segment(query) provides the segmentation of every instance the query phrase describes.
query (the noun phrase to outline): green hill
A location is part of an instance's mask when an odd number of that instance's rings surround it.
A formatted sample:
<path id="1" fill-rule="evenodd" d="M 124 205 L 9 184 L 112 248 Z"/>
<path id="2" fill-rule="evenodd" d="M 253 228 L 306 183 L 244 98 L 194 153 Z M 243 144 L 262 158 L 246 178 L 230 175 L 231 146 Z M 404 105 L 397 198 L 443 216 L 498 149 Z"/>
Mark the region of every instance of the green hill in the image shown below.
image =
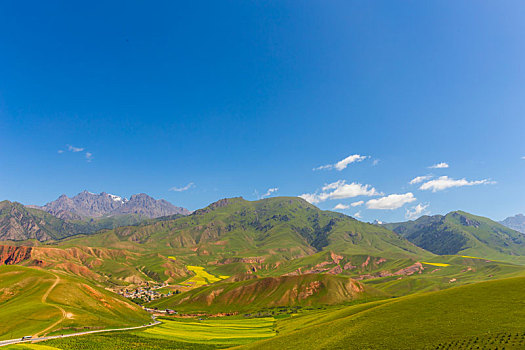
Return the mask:
<path id="1" fill-rule="evenodd" d="M 125 299 L 102 288 L 98 287 L 83 279 L 61 273 L 44 271 L 40 269 L 17 266 L 0 266 L 0 339 L 11 339 L 28 335 L 40 335 L 56 333 L 68 333 L 81 330 L 112 328 L 141 325 L 151 321 L 151 317 L 139 307 Z"/>
<path id="2" fill-rule="evenodd" d="M 462 211 L 456 211 L 443 216 L 439 215 L 431 216 L 423 216 L 414 221 L 387 224 L 383 226 L 401 235 L 417 245 L 436 254 L 445 255 L 459 254 L 497 260 L 522 261 L 525 254 L 525 235 L 504 226 L 487 218 L 473 215 Z"/>
<path id="3" fill-rule="evenodd" d="M 237 282 L 223 282 L 200 288 L 149 303 L 149 307 L 164 309 L 172 309 L 184 312 L 240 312 L 255 311 L 267 308 L 277 307 L 333 305 L 371 297 L 385 297 L 386 294 L 346 277 L 321 274 L 305 274 L 307 275 L 255 278 Z"/>
<path id="4" fill-rule="evenodd" d="M 342 214 L 328 211 L 322 211 L 302 199 L 293 197 L 275 197 L 252 202 L 239 198 L 223 199 L 188 216 L 172 220 L 157 221 L 152 224 L 118 228 L 99 235 L 81 238 L 63 243 L 67 245 L 79 244 L 89 246 L 109 245 L 115 247 L 123 246 L 130 242 L 144 248 L 165 250 L 167 246 L 174 250 L 191 249 L 200 256 L 253 255 L 273 251 L 274 255 L 293 257 L 309 255 L 321 251 L 331 250 L 339 253 L 354 254 L 385 255 L 391 257 L 411 257 L 429 254 L 388 230 L 377 226 L 361 222 Z"/>
<path id="5" fill-rule="evenodd" d="M 223 199 L 186 217 L 176 216 L 147 220 L 136 225 L 121 227 L 88 235 L 79 235 L 37 246 L 31 251 L 31 258 L 21 263 L 30 266 L 37 264 L 43 268 L 61 270 L 89 278 L 99 283 L 118 285 L 136 284 L 148 281 L 179 283 L 194 274 L 187 266 L 198 266 L 215 276 L 236 276 L 248 273 L 261 277 L 315 273 L 341 274 L 349 276 L 366 278 L 387 273 L 394 273 L 415 264 L 416 260 L 432 258 L 433 254 L 424 250 L 389 230 L 382 227 L 361 222 L 345 215 L 319 209 L 300 198 L 278 197 L 255 201 L 247 201 L 241 198 Z"/>
<path id="6" fill-rule="evenodd" d="M 327 310 L 286 319 L 278 322 L 277 329 L 281 335 L 242 347 L 248 349 L 430 349 L 475 349 L 479 348 L 496 349 L 522 349 L 525 345 L 525 306 L 523 300 L 523 291 L 525 287 L 525 277 L 521 277 L 473 284 L 437 292 L 418 294 L 397 299 L 393 299 L 348 307 L 336 310 Z"/>
<path id="7" fill-rule="evenodd" d="M 52 215 L 40 210 L 28 208 L 17 202 L 2 201 L 0 204 L 0 240 L 18 240 L 35 239 L 41 241 L 64 238 L 76 230 L 74 225 L 57 218 Z"/>

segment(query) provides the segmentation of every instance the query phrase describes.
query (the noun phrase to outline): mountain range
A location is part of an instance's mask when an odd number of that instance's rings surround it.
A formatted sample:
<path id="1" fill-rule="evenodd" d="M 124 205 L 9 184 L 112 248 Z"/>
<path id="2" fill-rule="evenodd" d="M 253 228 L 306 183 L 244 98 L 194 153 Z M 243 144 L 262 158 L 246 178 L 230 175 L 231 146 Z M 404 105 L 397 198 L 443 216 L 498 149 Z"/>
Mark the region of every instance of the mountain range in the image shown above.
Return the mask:
<path id="1" fill-rule="evenodd" d="M 521 233 L 500 224 L 487 218 L 473 215 L 462 211 L 454 211 L 445 215 L 423 216 L 414 221 L 385 224 L 383 226 L 399 234 L 415 244 L 429 251 L 441 255 L 450 254 L 470 255 L 493 259 L 508 259 L 513 256 L 525 255 L 525 236 Z"/>
<path id="2" fill-rule="evenodd" d="M 41 207 L 33 206 L 29 207 L 43 210 L 59 218 L 66 220 L 79 220 L 87 218 L 96 218 L 122 215 L 135 214 L 148 218 L 154 218 L 176 214 L 188 215 L 190 213 L 187 209 L 175 206 L 164 199 L 157 200 L 144 193 L 132 195 L 129 199 L 103 192 L 99 194 L 84 191 L 70 198 L 63 194 L 56 200 L 48 203 Z"/>
<path id="3" fill-rule="evenodd" d="M 190 214 L 187 209 L 175 206 L 164 200 L 157 200 L 145 194 L 133 195 L 128 199 L 105 193 L 95 194 L 85 191 L 71 198 L 63 195 L 56 200 L 41 206 L 29 205 L 25 206 L 16 202 L 4 201 L 0 202 L 0 241 L 10 240 L 15 241 L 33 240 L 37 242 L 56 240 L 79 234 L 91 234 L 104 229 L 111 229 L 122 226 L 133 225 L 152 219 L 163 217 L 169 219 Z"/>

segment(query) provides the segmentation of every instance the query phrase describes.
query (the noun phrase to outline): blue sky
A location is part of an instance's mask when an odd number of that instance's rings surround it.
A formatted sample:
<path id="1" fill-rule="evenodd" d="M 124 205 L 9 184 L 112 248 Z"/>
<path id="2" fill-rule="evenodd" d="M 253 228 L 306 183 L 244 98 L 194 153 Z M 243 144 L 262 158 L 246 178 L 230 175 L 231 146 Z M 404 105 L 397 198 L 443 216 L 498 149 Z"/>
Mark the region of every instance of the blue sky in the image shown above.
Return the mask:
<path id="1" fill-rule="evenodd" d="M 442 213 L 460 209 L 497 219 L 525 211 L 525 115 L 525 27 L 523 2 L 449 1 L 262 1 L 158 2 L 153 5 L 142 2 L 92 2 L 80 4 L 67 1 L 33 2 L 5 1 L 0 4 L 0 198 L 41 205 L 64 193 L 71 196 L 85 189 L 125 196 L 142 192 L 194 210 L 220 198 L 235 196 L 255 199 L 276 189 L 268 195 L 304 196 L 326 210 L 340 204 L 341 212 L 367 220 L 397 221 L 423 213 Z M 418 176 L 430 176 L 415 184 L 408 183 Z M 443 162 L 449 167 L 429 168 Z"/>

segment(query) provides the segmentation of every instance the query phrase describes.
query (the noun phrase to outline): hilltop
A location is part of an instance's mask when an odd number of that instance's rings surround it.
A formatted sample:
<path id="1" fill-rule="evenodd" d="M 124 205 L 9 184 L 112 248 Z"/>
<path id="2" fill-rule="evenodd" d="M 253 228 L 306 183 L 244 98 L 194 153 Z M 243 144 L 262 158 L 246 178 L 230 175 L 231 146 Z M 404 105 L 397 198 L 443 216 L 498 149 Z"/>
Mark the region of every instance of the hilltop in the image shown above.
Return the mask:
<path id="1" fill-rule="evenodd" d="M 520 233 L 487 218 L 470 214 L 462 211 L 455 211 L 445 215 L 423 216 L 414 221 L 387 224 L 383 226 L 399 234 L 415 244 L 436 254 L 455 254 L 476 256 L 489 259 L 510 260 L 515 260 L 516 256 L 525 255 L 525 236 Z"/>

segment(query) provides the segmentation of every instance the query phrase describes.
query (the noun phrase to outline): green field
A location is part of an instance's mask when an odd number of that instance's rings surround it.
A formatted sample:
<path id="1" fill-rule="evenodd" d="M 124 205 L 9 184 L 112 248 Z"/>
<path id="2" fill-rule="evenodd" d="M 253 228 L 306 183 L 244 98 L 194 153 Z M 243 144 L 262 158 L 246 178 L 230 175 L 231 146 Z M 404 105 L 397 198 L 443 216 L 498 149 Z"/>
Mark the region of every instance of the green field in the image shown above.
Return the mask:
<path id="1" fill-rule="evenodd" d="M 250 343 L 255 341 L 272 337 L 276 334 L 274 330 L 275 319 L 267 317 L 265 318 L 243 319 L 228 318 L 203 320 L 193 319 L 163 319 L 161 325 L 137 331 L 105 333 L 51 340 L 32 345 L 34 349 L 48 350 L 53 349 L 99 349 L 103 350 L 124 349 L 208 349 L 223 348 Z M 6 348 L 10 349 L 24 349 L 25 345 L 20 344 Z"/>
<path id="2" fill-rule="evenodd" d="M 220 281 L 229 277 L 230 276 L 215 276 L 205 271 L 204 267 L 196 266 L 191 266 L 189 265 L 185 267 L 190 271 L 194 273 L 195 275 L 179 284 L 194 287 L 199 287 L 205 285 L 214 283 Z"/>

